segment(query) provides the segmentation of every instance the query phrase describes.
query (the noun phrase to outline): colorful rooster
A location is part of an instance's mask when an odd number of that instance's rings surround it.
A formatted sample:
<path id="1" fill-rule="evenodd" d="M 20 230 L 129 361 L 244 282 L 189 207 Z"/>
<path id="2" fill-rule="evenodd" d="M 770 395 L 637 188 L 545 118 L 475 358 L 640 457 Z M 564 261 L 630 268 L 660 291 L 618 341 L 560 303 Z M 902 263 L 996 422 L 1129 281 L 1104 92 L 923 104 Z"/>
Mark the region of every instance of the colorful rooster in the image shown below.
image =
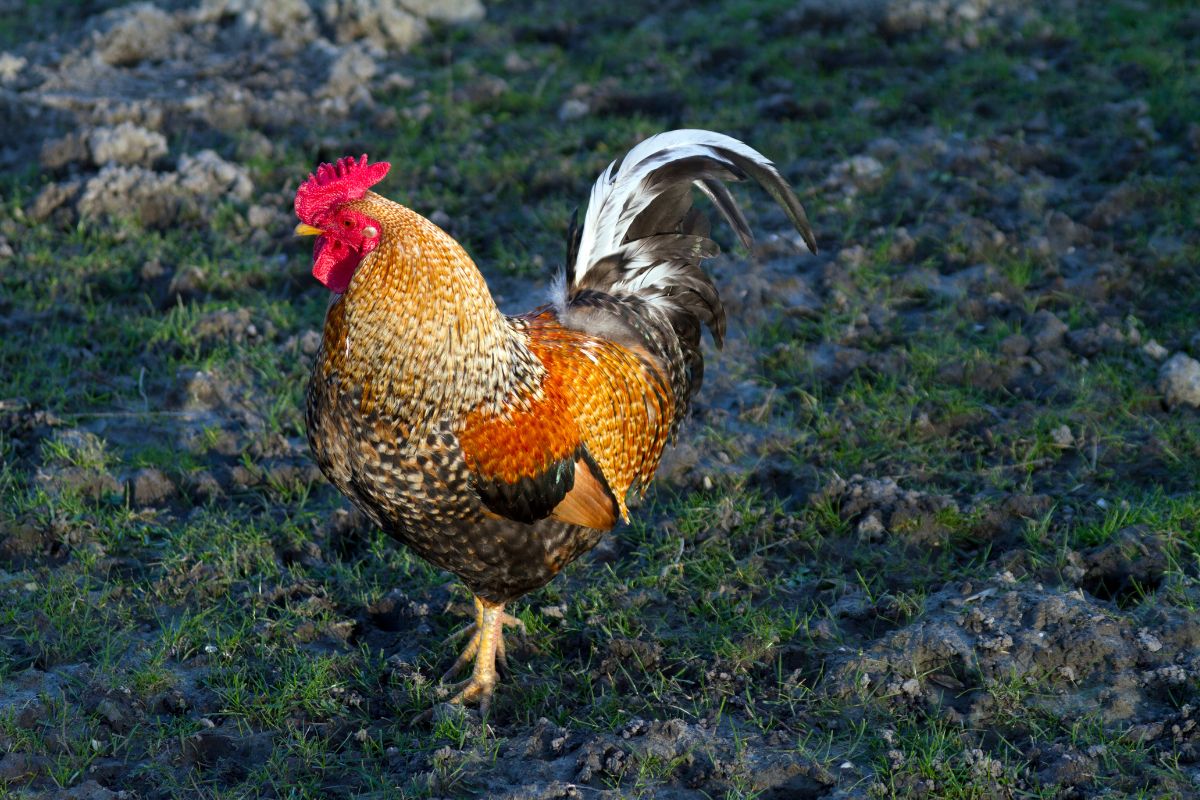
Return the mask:
<path id="1" fill-rule="evenodd" d="M 552 303 L 515 318 L 500 313 L 480 272 L 461 246 L 425 217 L 369 190 L 385 176 L 390 165 L 349 158 L 320 166 L 296 192 L 297 234 L 317 236 L 312 274 L 335 294 L 306 397 L 309 444 L 326 476 L 380 527 L 432 563 L 457 575 L 474 594 L 477 613 L 466 648 L 448 675 L 475 661 L 472 676 L 458 687 L 450 702 L 478 702 L 486 715 L 497 680 L 496 661 L 505 666 L 502 626 L 517 622 L 503 611 L 506 604 L 546 584 L 627 515 L 626 498 L 644 492 L 702 380 L 701 325 L 721 344 L 726 318 L 718 293 L 699 262 L 718 253 L 705 217 L 691 205 L 694 186 L 707 196 L 747 246 L 751 231 L 724 182 L 753 178 L 774 196 L 814 253 L 816 244 L 800 201 L 768 159 L 739 140 L 704 130 L 678 130 L 650 137 L 604 170 L 592 189 L 582 229 L 571 223 L 566 270 L 553 284 Z"/>

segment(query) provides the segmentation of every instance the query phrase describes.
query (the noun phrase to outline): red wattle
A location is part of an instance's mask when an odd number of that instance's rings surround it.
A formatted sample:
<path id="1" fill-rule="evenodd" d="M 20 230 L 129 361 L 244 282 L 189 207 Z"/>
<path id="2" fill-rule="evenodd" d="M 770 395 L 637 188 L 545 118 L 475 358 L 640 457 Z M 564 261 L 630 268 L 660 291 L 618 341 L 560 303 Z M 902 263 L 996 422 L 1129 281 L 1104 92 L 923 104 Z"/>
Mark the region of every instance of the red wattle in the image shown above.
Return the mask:
<path id="1" fill-rule="evenodd" d="M 315 241 L 312 273 L 314 277 L 331 291 L 338 294 L 345 292 L 363 255 L 342 243 L 331 240 L 326 236 L 322 235 Z"/>

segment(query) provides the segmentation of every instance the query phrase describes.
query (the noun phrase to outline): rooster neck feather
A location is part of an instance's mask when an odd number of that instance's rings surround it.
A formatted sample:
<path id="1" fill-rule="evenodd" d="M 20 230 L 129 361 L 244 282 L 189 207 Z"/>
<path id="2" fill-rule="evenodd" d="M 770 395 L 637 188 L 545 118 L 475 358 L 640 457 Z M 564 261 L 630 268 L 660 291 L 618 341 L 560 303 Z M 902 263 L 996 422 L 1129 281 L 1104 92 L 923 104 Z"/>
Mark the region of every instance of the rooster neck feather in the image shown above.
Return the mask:
<path id="1" fill-rule="evenodd" d="M 334 373 L 362 394 L 360 402 L 363 412 L 381 411 L 405 423 L 415 436 L 422 434 L 439 419 L 481 408 L 500 413 L 506 407 L 536 395 L 545 377 L 545 369 L 528 347 L 524 337 L 497 308 L 484 280 L 467 253 L 440 228 L 409 209 L 372 193 L 351 205 L 381 222 L 381 244 L 363 259 L 346 293 L 331 307 L 320 360 L 321 370 L 327 377 Z"/>

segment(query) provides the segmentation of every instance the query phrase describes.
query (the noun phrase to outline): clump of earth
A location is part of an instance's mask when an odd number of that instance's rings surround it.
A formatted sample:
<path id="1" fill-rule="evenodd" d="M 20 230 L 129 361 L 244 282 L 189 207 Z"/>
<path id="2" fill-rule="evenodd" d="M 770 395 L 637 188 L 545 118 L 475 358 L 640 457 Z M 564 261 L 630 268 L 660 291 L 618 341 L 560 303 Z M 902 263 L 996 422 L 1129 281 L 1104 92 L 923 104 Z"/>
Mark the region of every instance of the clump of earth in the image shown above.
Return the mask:
<path id="1" fill-rule="evenodd" d="M 411 85 L 402 74 L 384 72 L 389 57 L 409 51 L 428 35 L 430 22 L 466 24 L 483 18 L 485 11 L 479 0 L 451 0 L 447 2 L 347 0 L 312 3 L 290 0 L 254 3 L 237 0 L 211 0 L 170 10 L 148 2 L 125 5 L 91 19 L 80 36 L 33 46 L 23 55 L 6 54 L 2 79 L 6 91 L 4 112 L 10 124 L 35 125 L 44 135 L 9 140 L 0 152 L 0 161 L 15 165 L 36 157 L 43 169 L 64 179 L 46 184 L 28 211 L 35 221 L 132 217 L 147 227 L 168 227 L 178 219 L 211 213 L 218 202 L 258 200 L 252 211 L 261 225 L 283 221 L 260 186 L 254 188 L 245 168 L 207 148 L 172 148 L 168 142 L 182 138 L 219 145 L 237 137 L 236 155 L 245 158 L 269 156 L 273 147 L 271 136 L 307 123 L 314 113 L 327 120 L 378 113 L 374 95 Z"/>

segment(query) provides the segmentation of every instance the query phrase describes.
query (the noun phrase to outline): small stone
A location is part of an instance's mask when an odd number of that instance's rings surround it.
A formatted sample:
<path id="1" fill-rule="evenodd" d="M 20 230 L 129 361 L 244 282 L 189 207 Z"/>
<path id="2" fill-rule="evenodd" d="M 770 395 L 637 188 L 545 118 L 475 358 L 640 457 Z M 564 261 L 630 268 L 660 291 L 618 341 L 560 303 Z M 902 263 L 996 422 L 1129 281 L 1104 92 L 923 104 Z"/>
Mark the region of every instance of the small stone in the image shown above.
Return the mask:
<path id="1" fill-rule="evenodd" d="M 146 227 L 166 228 L 176 220 L 179 209 L 177 175 L 157 173 L 140 166 L 126 166 L 110 163 L 87 181 L 78 203 L 78 211 L 83 218 L 121 218 L 132 217 Z"/>
<path id="2" fill-rule="evenodd" d="M 444 22 L 455 23 L 476 22 L 484 18 L 486 12 L 481 0 L 404 0 L 402 5 L 408 10 L 419 16 Z"/>
<path id="3" fill-rule="evenodd" d="M 247 211 L 247 222 L 252 228 L 259 229 L 268 229 L 272 227 L 280 215 L 275 209 L 261 205 L 252 205 Z"/>
<path id="4" fill-rule="evenodd" d="M 1140 644 L 1147 652 L 1154 653 L 1162 649 L 1163 645 L 1161 641 L 1152 633 L 1148 630 L 1143 628 L 1138 631 L 1138 639 Z"/>
<path id="5" fill-rule="evenodd" d="M 505 70 L 511 73 L 520 73 L 528 71 L 533 66 L 516 51 L 509 51 L 505 57 L 503 65 Z"/>
<path id="6" fill-rule="evenodd" d="M 848 270 L 854 270 L 860 268 L 866 263 L 868 256 L 867 250 L 861 245 L 855 244 L 838 251 L 837 257 L 839 264 Z"/>
<path id="7" fill-rule="evenodd" d="M 216 730 L 203 730 L 183 740 L 181 744 L 180 752 L 182 763 L 188 766 L 200 765 L 211 766 L 221 759 L 237 758 L 240 753 L 236 737 Z"/>
<path id="8" fill-rule="evenodd" d="M 837 635 L 837 631 L 835 630 L 831 621 L 827 619 L 821 619 L 810 627 L 810 636 L 815 641 L 831 641 L 835 639 Z"/>
<path id="9" fill-rule="evenodd" d="M 916 251 L 916 241 L 905 227 L 901 226 L 892 232 L 892 239 L 888 246 L 888 258 L 895 262 L 907 262 L 914 258 Z"/>
<path id="10" fill-rule="evenodd" d="M 1116 349 L 1127 341 L 1124 332 L 1106 323 L 1102 323 L 1095 327 L 1073 330 L 1067 333 L 1066 338 L 1067 347 L 1075 353 L 1089 358 L 1101 352 Z"/>
<path id="11" fill-rule="evenodd" d="M 1161 361 L 1167 357 L 1169 353 L 1167 349 L 1155 340 L 1151 339 L 1144 344 L 1141 349 L 1148 357 L 1155 361 Z"/>
<path id="12" fill-rule="evenodd" d="M 553 606 L 544 606 L 540 608 L 540 613 L 547 617 L 555 619 L 564 619 L 567 608 L 565 603 Z"/>
<path id="13" fill-rule="evenodd" d="M 178 688 L 173 688 L 160 693 L 153 698 L 148 705 L 156 713 L 178 715 L 187 711 L 189 704 L 185 695 Z"/>
<path id="14" fill-rule="evenodd" d="M 244 307 L 234 310 L 224 309 L 211 312 L 198 318 L 192 328 L 193 334 L 203 342 L 210 343 L 225 341 L 241 342 L 254 336 L 249 330 L 252 325 L 250 311 Z"/>
<path id="15" fill-rule="evenodd" d="M 163 309 L 173 307 L 180 303 L 184 303 L 201 298 L 207 289 L 207 276 L 203 269 L 198 266 L 191 265 L 180 267 L 171 275 L 168 285 L 159 305 Z"/>
<path id="16" fill-rule="evenodd" d="M 35 475 L 36 482 L 51 495 L 56 497 L 66 492 L 97 500 L 107 499 L 123 495 L 124 489 L 123 485 L 105 469 L 72 466 L 40 468 Z"/>
<path id="17" fill-rule="evenodd" d="M 72 132 L 63 136 L 45 141 L 41 146 L 40 160 L 43 167 L 50 170 L 57 170 L 71 163 L 89 161 L 92 156 L 85 136 L 78 132 Z"/>
<path id="18" fill-rule="evenodd" d="M 1012 358 L 1017 358 L 1028 354 L 1031 347 L 1031 342 L 1026 336 L 1019 334 L 1012 334 L 1004 339 L 1000 345 L 1000 350 L 1003 354 Z"/>
<path id="19" fill-rule="evenodd" d="M 825 187 L 847 197 L 852 197 L 860 192 L 871 192 L 881 188 L 886 170 L 880 160 L 868 155 L 857 155 L 834 164 L 824 183 Z"/>
<path id="20" fill-rule="evenodd" d="M 362 2 L 358 0 L 327 0 L 321 8 L 326 21 L 336 32 L 336 40 L 343 45 L 363 39 L 383 51 L 406 52 L 429 33 L 429 26 L 425 19 L 396 3 L 380 2 Z"/>
<path id="21" fill-rule="evenodd" d="M 886 529 L 877 513 L 872 512 L 865 517 L 859 524 L 857 528 L 857 533 L 860 541 L 871 542 L 880 541 L 886 533 Z"/>
<path id="22" fill-rule="evenodd" d="M 565 101 L 560 107 L 558 113 L 558 118 L 562 121 L 572 121 L 587 116 L 590 112 L 590 106 L 586 101 L 576 98 L 572 98 Z"/>
<path id="23" fill-rule="evenodd" d="M 1077 245 L 1087 243 L 1091 236 L 1091 229 L 1077 223 L 1064 213 L 1055 209 L 1047 215 L 1045 226 L 1050 248 L 1057 255 L 1061 255 Z"/>
<path id="24" fill-rule="evenodd" d="M 34 222 L 42 222 L 49 218 L 54 212 L 74 199 L 80 193 L 81 185 L 78 181 L 68 181 L 57 183 L 49 183 L 41 190 L 26 213 Z"/>
<path id="25" fill-rule="evenodd" d="M 142 281 L 151 282 L 165 275 L 166 271 L 161 262 L 157 259 L 151 259 L 144 262 L 140 270 L 140 277 Z"/>
<path id="26" fill-rule="evenodd" d="M 1200 408 L 1200 362 L 1182 353 L 1176 353 L 1159 368 L 1158 387 L 1168 407 L 1173 408 L 1184 405 Z"/>
<path id="27" fill-rule="evenodd" d="M 322 96 L 356 98 L 369 100 L 370 94 L 366 87 L 371 85 L 379 67 L 373 58 L 361 49 L 355 48 L 347 48 L 335 59 L 329 70 L 329 77 L 320 91 Z"/>
<path id="28" fill-rule="evenodd" d="M 261 469 L 256 466 L 253 469 L 240 464 L 233 467 L 230 471 L 230 480 L 235 487 L 239 489 L 246 489 L 257 485 L 261 483 L 263 477 Z"/>
<path id="29" fill-rule="evenodd" d="M 1062 346 L 1065 336 L 1069 330 L 1068 326 L 1052 313 L 1046 310 L 1040 310 L 1034 316 L 1032 322 L 1033 333 L 1032 338 L 1033 351 L 1047 350 Z"/>
<path id="30" fill-rule="evenodd" d="M 239 200 L 249 200 L 253 192 L 253 184 L 246 169 L 240 165 L 224 160 L 214 150 L 206 149 L 194 154 L 181 156 L 178 163 L 178 184 L 180 189 L 200 202 L 210 202 L 230 197 Z"/>
<path id="31" fill-rule="evenodd" d="M 1071 447 L 1075 442 L 1074 437 L 1069 427 L 1064 424 L 1052 430 L 1050 434 L 1056 446 L 1065 449 Z"/>
<path id="32" fill-rule="evenodd" d="M 115 728 L 121 728 L 126 723 L 126 713 L 115 703 L 109 699 L 105 698 L 98 703 L 96 707 L 96 712 L 106 720 L 109 724 Z"/>
<path id="33" fill-rule="evenodd" d="M 301 352 L 309 356 L 315 355 L 320 347 L 322 340 L 322 335 L 314 329 L 309 328 L 301 336 L 299 340 L 299 344 Z"/>
<path id="34" fill-rule="evenodd" d="M 180 388 L 184 407 L 197 410 L 210 410 L 224 405 L 227 386 L 211 372 L 199 370 L 183 370 L 179 375 Z"/>
<path id="35" fill-rule="evenodd" d="M 17 56 L 8 52 L 0 53 L 0 82 L 7 83 L 14 81 L 25 67 L 28 61 L 23 57 Z"/>

